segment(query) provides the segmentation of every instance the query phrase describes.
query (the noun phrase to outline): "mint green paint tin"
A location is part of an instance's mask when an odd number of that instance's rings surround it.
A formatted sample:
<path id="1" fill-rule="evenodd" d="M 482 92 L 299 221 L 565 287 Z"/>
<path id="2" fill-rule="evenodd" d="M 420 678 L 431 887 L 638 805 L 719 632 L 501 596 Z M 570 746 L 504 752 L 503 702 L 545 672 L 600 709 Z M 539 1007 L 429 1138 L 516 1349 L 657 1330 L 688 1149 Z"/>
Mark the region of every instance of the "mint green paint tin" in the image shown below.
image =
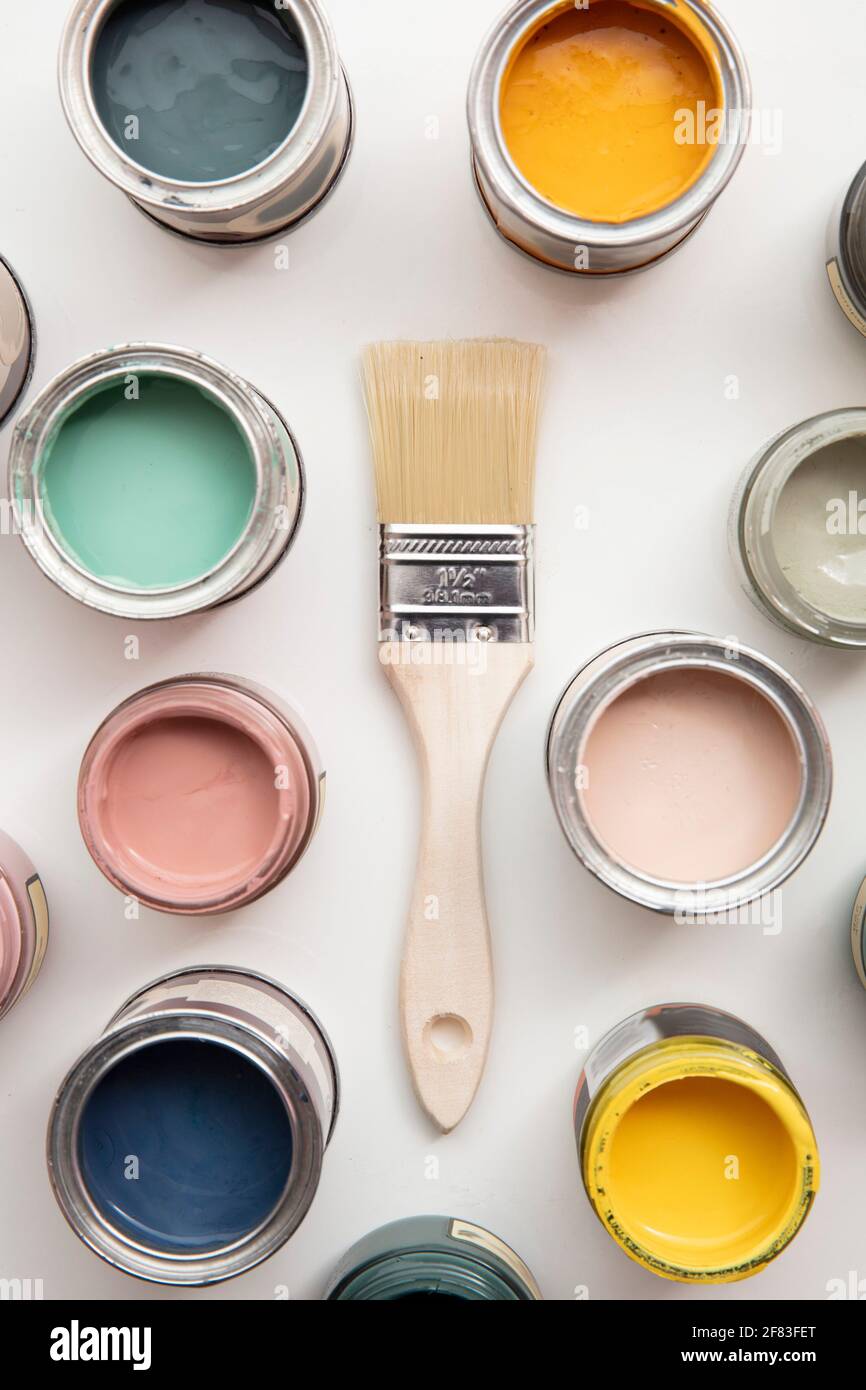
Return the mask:
<path id="1" fill-rule="evenodd" d="M 257 476 L 247 443 L 231 415 L 198 387 L 168 375 L 144 375 L 137 380 L 134 396 L 122 382 L 111 383 L 86 398 L 68 413 L 45 450 L 41 472 L 44 513 L 55 540 L 81 568 L 114 585 L 136 589 L 162 589 L 196 581 L 218 566 L 240 541 L 254 508 Z"/>
<path id="2" fill-rule="evenodd" d="M 159 345 L 131 345 L 83 359 L 48 385 L 16 427 L 10 452 L 9 483 L 25 545 L 48 577 L 78 600 L 115 616 L 138 618 L 172 617 L 204 609 L 239 596 L 264 578 L 288 549 L 299 520 L 303 494 L 302 464 L 297 447 L 282 417 L 248 383 L 200 354 Z"/>

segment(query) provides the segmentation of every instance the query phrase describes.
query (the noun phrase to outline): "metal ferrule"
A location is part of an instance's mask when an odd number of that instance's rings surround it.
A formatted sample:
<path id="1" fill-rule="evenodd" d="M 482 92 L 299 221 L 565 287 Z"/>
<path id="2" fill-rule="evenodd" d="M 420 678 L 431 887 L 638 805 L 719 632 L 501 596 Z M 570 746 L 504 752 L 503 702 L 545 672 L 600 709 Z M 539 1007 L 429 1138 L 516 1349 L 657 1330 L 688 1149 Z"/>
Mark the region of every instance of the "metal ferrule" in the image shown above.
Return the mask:
<path id="1" fill-rule="evenodd" d="M 387 524 L 380 527 L 380 641 L 532 642 L 534 626 L 534 526 L 519 525 Z"/>

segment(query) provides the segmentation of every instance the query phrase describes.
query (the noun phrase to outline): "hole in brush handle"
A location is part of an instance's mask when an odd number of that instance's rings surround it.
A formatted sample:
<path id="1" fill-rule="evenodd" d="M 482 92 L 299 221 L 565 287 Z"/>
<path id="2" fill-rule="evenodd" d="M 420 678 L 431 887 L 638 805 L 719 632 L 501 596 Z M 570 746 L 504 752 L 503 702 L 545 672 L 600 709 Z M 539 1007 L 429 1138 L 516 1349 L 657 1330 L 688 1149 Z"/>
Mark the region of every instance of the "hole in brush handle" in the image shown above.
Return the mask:
<path id="1" fill-rule="evenodd" d="M 452 1061 L 461 1058 L 469 1051 L 474 1039 L 473 1032 L 468 1022 L 461 1016 L 454 1014 L 441 1014 L 430 1019 L 424 1029 L 424 1039 L 427 1049 L 437 1060 Z"/>

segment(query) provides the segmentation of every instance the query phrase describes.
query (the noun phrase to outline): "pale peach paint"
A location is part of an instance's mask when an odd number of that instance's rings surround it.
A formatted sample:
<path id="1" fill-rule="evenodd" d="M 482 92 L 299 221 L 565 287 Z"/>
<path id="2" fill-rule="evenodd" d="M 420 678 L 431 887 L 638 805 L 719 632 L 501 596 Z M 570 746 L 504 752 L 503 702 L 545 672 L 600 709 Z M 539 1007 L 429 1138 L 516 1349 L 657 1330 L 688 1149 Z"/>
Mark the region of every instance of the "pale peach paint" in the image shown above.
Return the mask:
<path id="1" fill-rule="evenodd" d="M 768 699 L 741 678 L 718 671 L 681 667 L 644 678 L 615 698 L 591 728 L 579 760 L 582 804 L 594 833 L 625 865 L 654 877 L 683 884 L 708 884 L 746 870 L 773 848 L 793 818 L 800 797 L 802 774 L 797 747 L 784 719 Z"/>

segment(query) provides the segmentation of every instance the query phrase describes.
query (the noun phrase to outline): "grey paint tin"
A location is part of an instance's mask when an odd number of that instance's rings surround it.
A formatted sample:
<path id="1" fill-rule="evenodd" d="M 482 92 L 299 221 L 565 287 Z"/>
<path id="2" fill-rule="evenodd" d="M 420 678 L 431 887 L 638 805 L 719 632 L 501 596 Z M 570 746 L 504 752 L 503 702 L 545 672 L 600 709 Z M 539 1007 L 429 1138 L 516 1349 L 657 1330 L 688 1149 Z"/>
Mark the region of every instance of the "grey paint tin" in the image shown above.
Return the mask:
<path id="1" fill-rule="evenodd" d="M 866 588 L 839 584 L 840 594 L 847 588 L 862 599 L 862 614 L 853 611 L 847 616 L 827 611 L 801 591 L 779 557 L 774 540 L 776 517 L 783 492 L 798 469 L 809 466 L 823 450 L 855 441 L 862 447 L 866 485 L 866 409 L 858 407 L 827 412 L 800 422 L 772 438 L 750 461 L 735 491 L 729 515 L 729 549 L 742 586 L 758 608 L 778 626 L 795 635 L 839 649 L 858 650 L 866 649 Z M 805 512 L 798 522 L 802 528 L 808 518 L 816 531 L 831 529 L 830 508 L 842 508 L 846 517 L 846 537 L 850 528 L 848 491 L 842 485 L 840 468 L 840 483 L 812 505 L 822 509 L 810 518 Z M 861 515 L 854 516 L 856 530 L 853 539 L 844 541 L 844 549 L 857 551 L 861 543 Z M 806 545 L 801 532 L 796 537 L 796 553 L 806 555 Z M 828 539 L 825 568 L 835 561 Z"/>
<path id="2" fill-rule="evenodd" d="M 76 0 L 63 32 L 59 57 L 59 86 L 65 115 L 76 140 L 95 168 L 155 221 L 176 233 L 211 244 L 238 244 L 262 240 L 290 230 L 321 206 L 343 172 L 352 145 L 354 124 L 353 103 L 331 24 L 318 0 L 280 0 L 276 17 L 295 28 L 305 51 L 308 67 L 307 89 L 301 112 L 285 141 L 267 159 L 246 171 L 205 184 L 164 177 L 136 162 L 131 153 L 110 136 L 97 112 L 92 87 L 92 69 L 95 47 L 103 24 L 124 0 Z"/>

